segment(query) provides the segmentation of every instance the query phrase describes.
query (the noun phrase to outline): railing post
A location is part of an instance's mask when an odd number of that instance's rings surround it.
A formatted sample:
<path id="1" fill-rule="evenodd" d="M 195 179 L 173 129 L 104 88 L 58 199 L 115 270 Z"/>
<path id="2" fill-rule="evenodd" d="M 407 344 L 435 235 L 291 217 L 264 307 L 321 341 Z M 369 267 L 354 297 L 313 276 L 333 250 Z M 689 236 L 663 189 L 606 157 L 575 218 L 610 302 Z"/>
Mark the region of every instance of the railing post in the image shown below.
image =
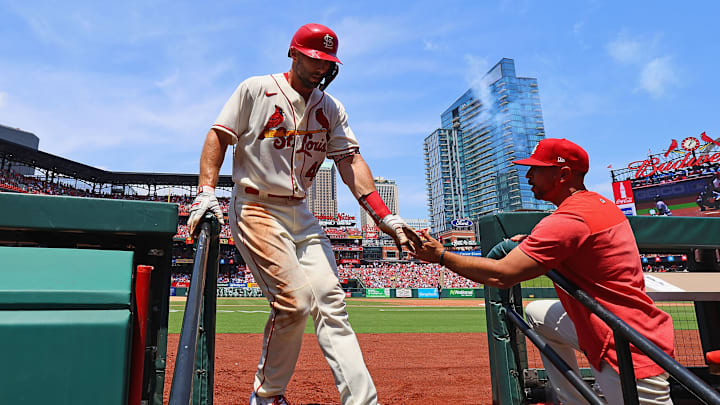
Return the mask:
<path id="1" fill-rule="evenodd" d="M 210 228 L 210 242 L 208 246 L 208 253 L 206 262 L 205 283 L 199 334 L 195 365 L 195 373 L 193 395 L 193 404 L 202 405 L 213 405 L 215 345 L 216 315 L 218 262 L 219 254 L 219 224 L 215 218 L 208 214 Z"/>
<path id="2" fill-rule="evenodd" d="M 639 404 L 639 401 L 633 363 L 630 348 L 629 341 L 619 334 L 621 333 L 613 332 L 617 354 L 620 377 L 624 403 L 626 405 L 635 405 Z"/>
<path id="3" fill-rule="evenodd" d="M 219 226 L 217 220 L 211 214 L 207 214 L 199 224 L 200 230 L 195 249 L 196 250 L 189 292 L 186 303 L 169 401 L 169 405 L 208 404 L 212 404 L 214 347 L 215 315 L 215 295 L 214 290 L 211 298 L 206 297 L 209 287 L 216 288 L 217 276 L 217 258 L 219 238 Z M 207 283 L 209 263 L 211 265 L 212 280 Z M 213 256 L 209 259 L 211 251 Z"/>

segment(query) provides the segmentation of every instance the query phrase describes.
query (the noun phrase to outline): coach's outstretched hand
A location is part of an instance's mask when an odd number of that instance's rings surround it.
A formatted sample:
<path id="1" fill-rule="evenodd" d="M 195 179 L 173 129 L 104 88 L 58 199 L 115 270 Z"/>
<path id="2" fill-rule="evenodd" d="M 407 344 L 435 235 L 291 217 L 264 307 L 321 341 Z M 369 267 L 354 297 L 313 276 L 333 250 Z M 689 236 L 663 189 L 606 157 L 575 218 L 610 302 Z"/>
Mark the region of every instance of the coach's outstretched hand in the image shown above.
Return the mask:
<path id="1" fill-rule="evenodd" d="M 414 252 L 414 243 L 421 240 L 418 236 L 401 217 L 395 214 L 389 214 L 384 217 L 378 225 L 381 230 L 393 238 L 399 251 L 402 252 L 402 246 L 406 247 L 410 252 Z"/>
<path id="2" fill-rule="evenodd" d="M 434 263 L 438 263 L 442 254 L 444 247 L 441 243 L 430 235 L 427 229 L 420 230 L 420 237 L 418 237 L 417 241 L 413 241 L 414 247 L 412 254 L 412 256 L 424 261 Z M 425 239 L 424 243 L 422 239 Z"/>
<path id="3" fill-rule="evenodd" d="M 211 211 L 221 225 L 224 225 L 223 213 L 215 194 L 215 190 L 213 187 L 205 186 L 201 186 L 198 193 L 189 210 L 189 215 L 187 223 L 189 228 L 189 234 L 196 237 L 199 230 L 197 227 L 202 217 L 206 211 Z"/>

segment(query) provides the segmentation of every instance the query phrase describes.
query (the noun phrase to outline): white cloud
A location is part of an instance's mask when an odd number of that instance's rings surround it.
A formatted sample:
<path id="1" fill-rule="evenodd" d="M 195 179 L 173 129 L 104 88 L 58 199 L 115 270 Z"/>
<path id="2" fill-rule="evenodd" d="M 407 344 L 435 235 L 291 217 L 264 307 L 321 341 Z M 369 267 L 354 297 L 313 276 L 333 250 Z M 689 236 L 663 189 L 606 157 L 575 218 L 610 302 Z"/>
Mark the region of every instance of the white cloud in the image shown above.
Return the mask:
<path id="1" fill-rule="evenodd" d="M 664 51 L 659 49 L 661 42 L 662 35 L 658 34 L 651 38 L 631 38 L 625 33 L 620 33 L 615 40 L 607 44 L 606 48 L 612 59 L 619 63 L 639 68 L 636 91 L 643 91 L 655 98 L 663 97 L 670 86 L 676 86 L 680 84 L 679 76 L 675 65 L 670 55 L 664 54 Z"/>
<path id="2" fill-rule="evenodd" d="M 611 57 L 616 61 L 622 63 L 636 63 L 640 61 L 642 57 L 641 55 L 644 46 L 640 41 L 628 38 L 627 38 L 622 34 L 614 41 L 609 43 L 606 48 Z"/>
<path id="3" fill-rule="evenodd" d="M 430 40 L 423 40 L 424 45 L 424 49 L 430 51 L 436 51 L 442 49 L 442 47 L 438 44 Z"/>
<path id="4" fill-rule="evenodd" d="M 7 104 L 8 98 L 8 93 L 4 92 L 0 92 L 0 109 L 4 108 Z"/>
<path id="5" fill-rule="evenodd" d="M 679 84 L 678 78 L 670 56 L 656 58 L 647 63 L 643 68 L 640 75 L 640 89 L 647 91 L 652 97 L 661 97 L 669 86 L 673 86 Z"/>

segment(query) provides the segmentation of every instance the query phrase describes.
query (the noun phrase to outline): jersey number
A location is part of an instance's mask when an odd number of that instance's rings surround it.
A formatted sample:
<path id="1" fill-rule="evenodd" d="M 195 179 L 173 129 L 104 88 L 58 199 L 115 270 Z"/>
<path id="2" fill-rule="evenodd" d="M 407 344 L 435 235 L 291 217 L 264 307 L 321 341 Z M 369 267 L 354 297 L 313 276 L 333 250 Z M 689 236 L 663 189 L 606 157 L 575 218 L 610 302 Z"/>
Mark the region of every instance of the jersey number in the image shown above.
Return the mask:
<path id="1" fill-rule="evenodd" d="M 315 162 L 308 170 L 305 175 L 305 177 L 312 179 L 315 177 L 320 167 L 320 163 L 319 162 Z"/>

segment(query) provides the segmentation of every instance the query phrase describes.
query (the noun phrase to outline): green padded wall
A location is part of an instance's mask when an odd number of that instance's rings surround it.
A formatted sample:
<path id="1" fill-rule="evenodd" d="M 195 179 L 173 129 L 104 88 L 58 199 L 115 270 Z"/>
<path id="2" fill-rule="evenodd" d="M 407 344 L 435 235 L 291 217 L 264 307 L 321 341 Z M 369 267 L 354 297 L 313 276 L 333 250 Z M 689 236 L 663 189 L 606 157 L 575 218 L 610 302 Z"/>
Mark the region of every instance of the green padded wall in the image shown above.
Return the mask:
<path id="1" fill-rule="evenodd" d="M 0 404 L 119 404 L 127 404 L 127 398 L 131 325 L 131 296 L 133 252 L 104 250 L 24 247 L 0 247 L 0 358 L 3 362 L 0 372 Z"/>
<path id="2" fill-rule="evenodd" d="M 4 363 L 0 370 L 0 404 L 43 405 L 112 404 L 127 405 L 128 359 L 130 328 L 130 312 L 126 310 L 14 310 L 0 312 L 0 357 Z"/>
<path id="3" fill-rule="evenodd" d="M 11 308 L 29 309 L 34 308 L 84 307 L 91 306 L 96 309 L 101 308 L 129 308 L 131 297 L 130 292 L 131 284 L 133 252 L 101 250 L 22 247 L 0 247 L 0 309 Z"/>

